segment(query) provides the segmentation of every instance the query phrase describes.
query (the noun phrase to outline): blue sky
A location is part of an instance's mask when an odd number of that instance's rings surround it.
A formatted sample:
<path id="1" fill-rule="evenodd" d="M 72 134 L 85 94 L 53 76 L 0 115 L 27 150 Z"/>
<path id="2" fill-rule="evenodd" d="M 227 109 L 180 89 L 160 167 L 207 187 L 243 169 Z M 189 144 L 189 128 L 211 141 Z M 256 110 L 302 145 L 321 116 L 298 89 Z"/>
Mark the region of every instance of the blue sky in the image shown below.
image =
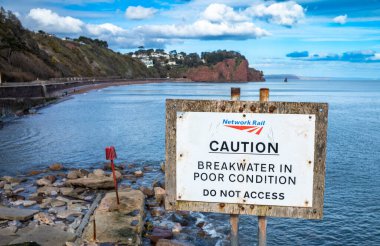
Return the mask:
<path id="1" fill-rule="evenodd" d="M 282 1 L 248 0 L 155 0 L 151 1 L 123 0 L 0 0 L 3 7 L 16 13 L 26 27 L 33 30 L 43 30 L 64 37 L 77 37 L 81 35 L 106 40 L 112 49 L 122 52 L 128 52 L 142 45 L 147 48 L 163 48 L 168 51 L 175 49 L 178 51 L 193 52 L 211 51 L 219 49 L 236 50 L 246 56 L 251 66 L 264 71 L 265 74 L 275 74 L 286 73 L 304 76 L 380 78 L 380 0 L 337 0 L 333 1 L 321 0 Z"/>

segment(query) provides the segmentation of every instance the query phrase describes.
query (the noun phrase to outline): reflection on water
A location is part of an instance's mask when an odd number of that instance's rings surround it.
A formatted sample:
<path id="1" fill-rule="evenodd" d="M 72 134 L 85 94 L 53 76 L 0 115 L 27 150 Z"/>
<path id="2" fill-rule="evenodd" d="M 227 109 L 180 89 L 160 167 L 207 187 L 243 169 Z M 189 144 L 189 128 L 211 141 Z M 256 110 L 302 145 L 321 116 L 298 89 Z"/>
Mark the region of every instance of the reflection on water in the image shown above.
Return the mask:
<path id="1" fill-rule="evenodd" d="M 136 85 L 107 88 L 75 96 L 70 100 L 40 110 L 37 115 L 25 116 L 5 125 L 0 131 L 0 175 L 23 173 L 28 170 L 40 168 L 54 162 L 61 162 L 67 166 L 78 167 L 98 167 L 104 160 L 104 146 L 115 145 L 120 162 L 130 162 L 158 166 L 165 156 L 165 98 L 215 99 L 229 99 L 230 87 L 241 87 L 242 95 L 240 100 L 257 100 L 259 87 L 270 87 L 270 100 L 283 101 L 329 102 L 328 147 L 324 217 L 322 221 L 268 218 L 268 245 L 380 245 L 380 136 L 379 132 L 380 112 L 380 81 L 292 81 L 286 83 L 274 82 L 263 83 L 220 84 L 210 83 L 171 83 Z M 253 216 L 241 216 L 240 233 L 242 246 L 256 243 L 257 218 Z M 227 232 L 226 224 L 228 217 L 224 215 L 212 214 L 208 216 L 213 222 L 218 234 Z"/>

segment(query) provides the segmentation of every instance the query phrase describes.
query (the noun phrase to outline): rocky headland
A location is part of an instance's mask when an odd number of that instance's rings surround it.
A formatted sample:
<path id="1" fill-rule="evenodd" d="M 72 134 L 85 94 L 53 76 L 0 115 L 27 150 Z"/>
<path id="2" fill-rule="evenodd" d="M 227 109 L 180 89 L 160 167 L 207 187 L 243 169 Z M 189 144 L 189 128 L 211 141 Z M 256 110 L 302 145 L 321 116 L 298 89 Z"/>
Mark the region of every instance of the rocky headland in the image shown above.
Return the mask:
<path id="1" fill-rule="evenodd" d="M 248 61 L 246 59 L 236 58 L 229 58 L 217 63 L 217 64 L 210 66 L 205 65 L 194 68 L 190 68 L 186 75 L 191 81 L 202 82 L 240 82 L 261 81 L 265 81 L 264 77 L 263 72 L 249 67 Z"/>

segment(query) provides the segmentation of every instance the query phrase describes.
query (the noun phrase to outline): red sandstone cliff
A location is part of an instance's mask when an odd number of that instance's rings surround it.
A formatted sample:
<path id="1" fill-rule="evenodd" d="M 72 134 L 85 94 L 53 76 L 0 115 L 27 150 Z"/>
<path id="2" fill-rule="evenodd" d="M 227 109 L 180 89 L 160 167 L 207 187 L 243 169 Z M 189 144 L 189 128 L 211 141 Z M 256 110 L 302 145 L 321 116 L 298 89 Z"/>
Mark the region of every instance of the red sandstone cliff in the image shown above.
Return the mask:
<path id="1" fill-rule="evenodd" d="M 238 59 L 227 59 L 212 66 L 201 66 L 194 68 L 189 69 L 186 76 L 193 81 L 197 81 L 199 82 L 203 81 L 212 82 L 238 82 L 261 81 L 265 81 L 264 77 L 262 72 L 248 67 L 248 61 L 244 59 Z"/>

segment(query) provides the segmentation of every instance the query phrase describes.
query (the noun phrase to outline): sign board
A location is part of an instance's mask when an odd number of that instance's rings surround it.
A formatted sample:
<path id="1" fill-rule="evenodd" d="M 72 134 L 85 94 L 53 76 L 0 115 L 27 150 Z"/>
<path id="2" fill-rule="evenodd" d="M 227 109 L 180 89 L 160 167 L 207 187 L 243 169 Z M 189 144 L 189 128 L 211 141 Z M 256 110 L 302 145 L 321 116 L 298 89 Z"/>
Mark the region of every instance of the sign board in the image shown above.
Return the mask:
<path id="1" fill-rule="evenodd" d="M 167 100 L 167 116 L 166 181 L 167 195 L 166 208 L 171 209 L 238 214 L 252 214 L 264 216 L 292 217 L 318 219 L 322 217 L 324 184 L 327 117 L 327 104 L 315 103 L 305 103 L 220 101 Z"/>

